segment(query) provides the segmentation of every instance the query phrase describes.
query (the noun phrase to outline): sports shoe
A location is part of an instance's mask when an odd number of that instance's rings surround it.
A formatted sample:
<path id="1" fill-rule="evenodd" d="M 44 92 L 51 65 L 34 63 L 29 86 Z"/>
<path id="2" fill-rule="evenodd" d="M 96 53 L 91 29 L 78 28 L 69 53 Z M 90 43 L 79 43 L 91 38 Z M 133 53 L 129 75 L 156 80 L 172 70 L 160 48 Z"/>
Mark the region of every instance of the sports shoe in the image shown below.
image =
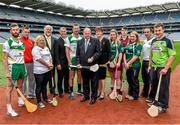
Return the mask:
<path id="1" fill-rule="evenodd" d="M 37 97 L 34 95 L 28 95 L 27 98 L 30 99 L 35 99 Z"/>
<path id="2" fill-rule="evenodd" d="M 79 90 L 75 93 L 82 96 L 83 96 L 83 92 L 80 90 Z"/>
<path id="3" fill-rule="evenodd" d="M 129 95 L 128 100 L 132 101 L 130 100 L 134 100 L 136 99 L 132 96 L 130 96 Z"/>
<path id="4" fill-rule="evenodd" d="M 149 106 L 150 108 L 152 106 L 154 102 L 150 102 L 146 104 Z"/>
<path id="5" fill-rule="evenodd" d="M 18 99 L 18 106 L 20 107 L 24 106 L 24 102 L 22 98 L 20 96 Z"/>
<path id="6" fill-rule="evenodd" d="M 54 102 L 50 99 L 46 99 L 45 102 L 51 104 Z"/>
<path id="7" fill-rule="evenodd" d="M 12 117 L 14 117 L 18 116 L 18 112 L 17 114 L 13 109 L 8 111 L 7 110 L 7 115 L 8 115 Z"/>
<path id="8" fill-rule="evenodd" d="M 128 99 L 129 99 L 130 95 L 126 95 L 125 98 Z"/>
<path id="9" fill-rule="evenodd" d="M 166 108 L 163 108 L 159 106 L 158 109 L 158 113 L 165 113 L 166 112 Z"/>
<path id="10" fill-rule="evenodd" d="M 46 106 L 41 102 L 39 102 L 38 105 L 39 108 L 44 108 Z"/>
<path id="11" fill-rule="evenodd" d="M 148 103 L 152 103 L 153 101 L 153 99 L 149 98 L 147 98 L 146 101 Z"/>
<path id="12" fill-rule="evenodd" d="M 76 99 L 75 98 L 74 94 L 75 93 L 71 92 L 69 98 L 72 100 Z"/>

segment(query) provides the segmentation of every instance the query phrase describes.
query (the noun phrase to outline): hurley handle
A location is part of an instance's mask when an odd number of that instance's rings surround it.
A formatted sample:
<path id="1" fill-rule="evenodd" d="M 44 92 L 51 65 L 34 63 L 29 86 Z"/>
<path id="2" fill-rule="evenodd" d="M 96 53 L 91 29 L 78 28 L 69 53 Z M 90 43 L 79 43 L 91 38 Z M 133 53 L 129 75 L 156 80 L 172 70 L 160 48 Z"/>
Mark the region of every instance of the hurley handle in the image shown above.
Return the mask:
<path id="1" fill-rule="evenodd" d="M 155 98 L 155 101 L 158 101 L 159 97 L 160 87 L 161 86 L 162 74 L 160 74 L 159 83 L 158 81 L 158 86 Z"/>
<path id="2" fill-rule="evenodd" d="M 115 73 L 115 79 L 119 78 L 118 77 L 118 73 L 117 72 L 118 68 L 116 66 Z"/>

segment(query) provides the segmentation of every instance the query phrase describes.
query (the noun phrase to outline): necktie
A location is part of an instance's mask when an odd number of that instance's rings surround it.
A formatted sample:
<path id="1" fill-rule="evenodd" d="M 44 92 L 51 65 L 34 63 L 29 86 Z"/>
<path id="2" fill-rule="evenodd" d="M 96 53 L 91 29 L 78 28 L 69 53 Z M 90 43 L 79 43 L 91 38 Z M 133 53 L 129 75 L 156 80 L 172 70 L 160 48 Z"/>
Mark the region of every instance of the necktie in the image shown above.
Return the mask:
<path id="1" fill-rule="evenodd" d="M 86 53 L 88 46 L 88 39 L 85 39 L 85 53 Z"/>
<path id="2" fill-rule="evenodd" d="M 51 49 L 51 37 L 47 37 L 48 44 L 50 49 Z"/>

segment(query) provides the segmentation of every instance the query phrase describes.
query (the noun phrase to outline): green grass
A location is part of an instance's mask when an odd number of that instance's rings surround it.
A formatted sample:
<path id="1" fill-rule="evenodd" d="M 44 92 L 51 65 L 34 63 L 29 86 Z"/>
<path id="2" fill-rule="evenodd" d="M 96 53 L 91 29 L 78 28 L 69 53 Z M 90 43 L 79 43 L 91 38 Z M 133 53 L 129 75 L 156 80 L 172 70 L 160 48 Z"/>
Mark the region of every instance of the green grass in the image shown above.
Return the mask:
<path id="1" fill-rule="evenodd" d="M 6 79 L 4 66 L 2 60 L 2 46 L 0 43 L 0 86 L 6 86 L 7 81 Z M 175 45 L 174 43 L 176 50 L 177 53 L 176 58 L 172 66 L 172 70 L 175 70 L 173 69 L 177 66 L 176 65 L 180 63 L 180 42 L 175 42 Z M 109 89 L 110 83 L 110 78 L 107 78 L 106 81 L 106 89 Z M 139 79 L 142 85 L 141 71 L 139 74 Z M 126 79 L 126 76 L 124 71 L 123 75 L 123 79 Z M 76 81 L 75 79 L 75 85 L 74 87 L 76 91 L 77 86 Z M 124 87 L 127 88 L 127 84 L 125 81 Z M 108 72 L 107 75 L 109 76 Z"/>

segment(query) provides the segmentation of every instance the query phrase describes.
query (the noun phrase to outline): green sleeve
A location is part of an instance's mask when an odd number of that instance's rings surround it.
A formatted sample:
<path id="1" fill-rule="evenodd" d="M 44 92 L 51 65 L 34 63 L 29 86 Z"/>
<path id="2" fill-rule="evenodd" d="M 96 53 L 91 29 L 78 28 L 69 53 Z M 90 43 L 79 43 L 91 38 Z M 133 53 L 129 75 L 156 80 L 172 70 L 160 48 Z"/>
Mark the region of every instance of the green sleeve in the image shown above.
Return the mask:
<path id="1" fill-rule="evenodd" d="M 171 56 L 175 56 L 176 54 L 176 53 L 175 49 L 171 49 L 169 48 L 167 49 L 168 51 L 168 55 Z"/>
<path id="2" fill-rule="evenodd" d="M 124 51 L 124 49 L 122 43 L 119 43 L 118 47 L 118 51 L 119 53 L 123 53 Z"/>
<path id="3" fill-rule="evenodd" d="M 141 55 L 142 45 L 141 44 L 137 44 L 137 46 L 135 48 L 135 54 L 133 55 L 140 56 Z"/>

